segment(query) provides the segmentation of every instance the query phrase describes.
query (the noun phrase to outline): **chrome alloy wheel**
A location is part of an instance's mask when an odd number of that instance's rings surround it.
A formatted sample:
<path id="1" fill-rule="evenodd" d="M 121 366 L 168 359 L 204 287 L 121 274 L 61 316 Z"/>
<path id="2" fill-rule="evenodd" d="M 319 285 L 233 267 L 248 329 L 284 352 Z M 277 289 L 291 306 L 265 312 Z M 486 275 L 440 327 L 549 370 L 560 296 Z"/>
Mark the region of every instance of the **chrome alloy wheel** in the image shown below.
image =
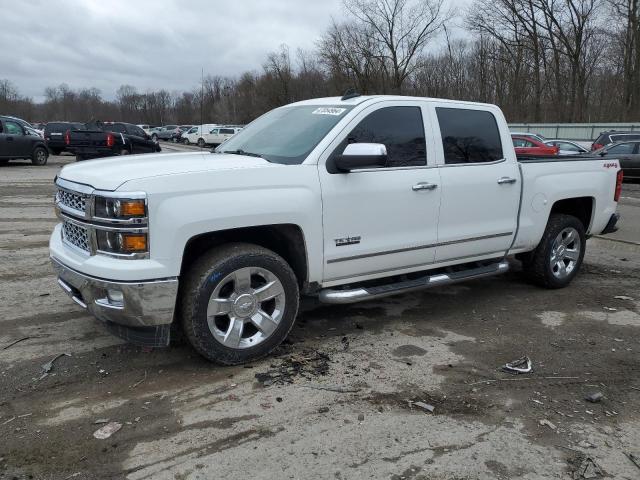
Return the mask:
<path id="1" fill-rule="evenodd" d="M 275 330 L 283 317 L 286 302 L 286 298 L 283 286 L 279 279 L 270 271 L 259 267 L 245 267 L 234 271 L 220 281 L 210 296 L 207 308 L 207 320 L 209 328 L 215 339 L 225 346 L 234 349 L 242 349 L 256 346 L 268 338 Z"/>
<path id="2" fill-rule="evenodd" d="M 581 242 L 579 233 L 574 227 L 567 227 L 560 232 L 555 239 L 551 250 L 550 265 L 553 275 L 559 279 L 563 279 L 570 275 L 576 267 L 581 254 Z"/>

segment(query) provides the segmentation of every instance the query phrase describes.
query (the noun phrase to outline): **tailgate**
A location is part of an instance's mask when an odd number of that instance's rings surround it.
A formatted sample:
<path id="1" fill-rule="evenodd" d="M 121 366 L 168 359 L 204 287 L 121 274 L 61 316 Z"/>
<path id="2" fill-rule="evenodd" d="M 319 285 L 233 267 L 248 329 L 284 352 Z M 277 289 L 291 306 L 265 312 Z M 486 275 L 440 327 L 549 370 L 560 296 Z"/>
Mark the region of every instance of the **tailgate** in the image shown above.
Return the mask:
<path id="1" fill-rule="evenodd" d="M 78 130 L 70 132 L 70 147 L 107 147 L 107 133 L 100 131 L 83 131 Z"/>

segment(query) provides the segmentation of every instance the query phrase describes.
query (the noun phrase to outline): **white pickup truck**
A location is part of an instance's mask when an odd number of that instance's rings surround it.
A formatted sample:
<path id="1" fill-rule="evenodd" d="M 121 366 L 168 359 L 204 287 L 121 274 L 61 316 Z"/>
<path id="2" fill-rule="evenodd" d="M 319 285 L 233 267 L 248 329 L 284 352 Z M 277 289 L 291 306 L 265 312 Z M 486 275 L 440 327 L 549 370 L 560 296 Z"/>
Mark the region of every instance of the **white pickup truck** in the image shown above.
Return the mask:
<path id="1" fill-rule="evenodd" d="M 267 112 L 213 152 L 162 154 L 96 160 L 64 167 L 56 179 L 56 207 L 60 220 L 50 239 L 50 256 L 62 289 L 116 334 L 140 345 L 168 345 L 173 327 L 179 327 L 198 353 L 220 364 L 239 364 L 266 355 L 286 338 L 297 316 L 300 295 L 316 296 L 322 302 L 340 304 L 361 301 L 502 273 L 509 268 L 508 256 L 516 255 L 532 280 L 548 288 L 566 287 L 581 267 L 588 235 L 614 232 L 623 173 L 617 160 L 588 157 L 516 159 L 507 124 L 500 109 L 492 105 L 425 98 L 352 95 L 299 102 Z"/>

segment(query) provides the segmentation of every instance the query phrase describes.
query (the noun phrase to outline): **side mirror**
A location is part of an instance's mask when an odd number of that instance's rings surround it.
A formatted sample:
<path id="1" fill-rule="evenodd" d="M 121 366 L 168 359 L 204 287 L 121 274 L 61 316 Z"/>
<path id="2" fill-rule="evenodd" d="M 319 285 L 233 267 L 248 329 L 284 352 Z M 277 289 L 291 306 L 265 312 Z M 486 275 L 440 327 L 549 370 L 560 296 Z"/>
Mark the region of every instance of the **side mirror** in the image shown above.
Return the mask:
<path id="1" fill-rule="evenodd" d="M 340 172 L 348 172 L 356 169 L 385 167 L 387 163 L 387 152 L 385 144 L 369 143 L 353 143 L 347 145 L 342 154 L 335 157 L 335 165 Z"/>

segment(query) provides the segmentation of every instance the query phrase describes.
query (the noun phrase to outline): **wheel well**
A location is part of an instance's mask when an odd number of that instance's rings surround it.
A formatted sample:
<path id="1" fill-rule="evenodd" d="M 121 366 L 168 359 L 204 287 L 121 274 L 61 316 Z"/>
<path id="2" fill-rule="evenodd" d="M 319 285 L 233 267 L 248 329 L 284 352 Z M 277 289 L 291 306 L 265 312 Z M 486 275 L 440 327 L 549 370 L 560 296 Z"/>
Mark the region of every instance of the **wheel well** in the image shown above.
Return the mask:
<path id="1" fill-rule="evenodd" d="M 308 273 L 306 249 L 303 232 L 297 225 L 287 224 L 278 224 L 276 225 L 269 225 L 231 229 L 201 234 L 190 239 L 187 243 L 184 250 L 181 268 L 181 275 L 188 270 L 195 260 L 205 252 L 219 245 L 232 242 L 245 242 L 258 245 L 273 251 L 282 257 L 290 265 L 296 276 L 301 290 L 304 290 L 307 284 Z"/>
<path id="2" fill-rule="evenodd" d="M 584 227 L 585 231 L 588 231 L 591 223 L 593 207 L 593 197 L 577 197 L 557 201 L 553 206 L 551 210 L 551 214 L 557 213 L 561 213 L 574 216 L 580 220 Z"/>

